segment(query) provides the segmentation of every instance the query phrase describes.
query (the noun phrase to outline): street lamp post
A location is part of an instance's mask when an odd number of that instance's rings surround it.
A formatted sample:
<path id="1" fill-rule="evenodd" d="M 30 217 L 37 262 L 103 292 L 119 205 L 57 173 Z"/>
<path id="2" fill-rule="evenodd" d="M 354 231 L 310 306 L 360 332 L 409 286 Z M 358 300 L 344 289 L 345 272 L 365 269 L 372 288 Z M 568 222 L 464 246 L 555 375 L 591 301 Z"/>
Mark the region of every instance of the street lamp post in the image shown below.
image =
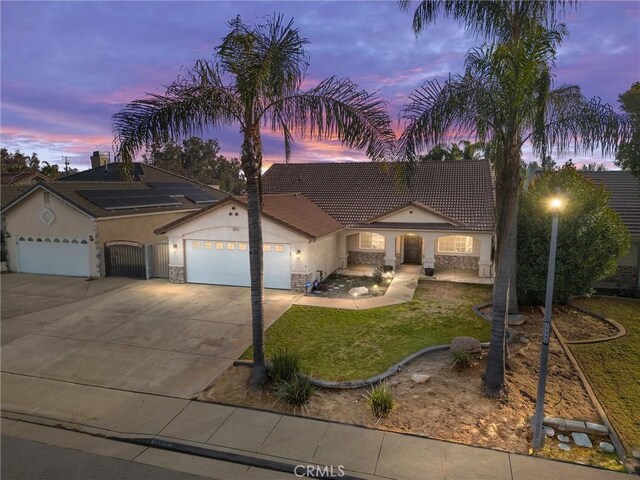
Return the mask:
<path id="1" fill-rule="evenodd" d="M 555 197 L 550 203 L 553 212 L 551 238 L 546 291 L 543 331 L 539 375 L 534 423 L 533 446 L 534 450 L 542 449 L 544 436 L 543 431 L 544 405 L 546 382 L 547 377 L 549 342 L 551 330 L 551 319 L 553 304 L 553 295 L 557 241 L 558 226 L 559 220 L 558 214 L 562 204 L 561 198 Z"/>

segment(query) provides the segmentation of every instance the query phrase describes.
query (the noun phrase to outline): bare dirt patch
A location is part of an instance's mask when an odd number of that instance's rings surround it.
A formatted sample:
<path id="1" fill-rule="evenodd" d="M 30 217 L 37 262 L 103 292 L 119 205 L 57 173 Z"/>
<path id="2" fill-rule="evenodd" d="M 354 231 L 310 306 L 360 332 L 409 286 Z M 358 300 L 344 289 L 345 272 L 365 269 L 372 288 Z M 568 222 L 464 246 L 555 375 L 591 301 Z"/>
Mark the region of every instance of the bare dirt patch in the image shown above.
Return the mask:
<path id="1" fill-rule="evenodd" d="M 618 329 L 610 323 L 588 314 L 579 311 L 573 308 L 566 306 L 554 307 L 553 316 L 553 320 L 561 334 L 568 342 L 604 339 L 618 334 Z"/>
<path id="2" fill-rule="evenodd" d="M 500 449 L 513 452 L 525 453 L 529 450 L 531 433 L 528 419 L 534 414 L 542 318 L 533 310 L 527 323 L 514 329 L 518 336 L 525 336 L 530 340 L 526 344 L 520 341 L 511 344 L 508 377 L 509 389 L 506 397 L 500 401 L 484 397 L 481 377 L 485 367 L 485 358 L 477 358 L 470 369 L 459 371 L 450 369 L 448 352 L 432 354 L 413 361 L 391 378 L 396 406 L 389 418 L 378 421 L 370 412 L 364 395 L 368 389 L 346 390 L 320 390 L 303 411 L 293 409 L 278 402 L 268 389 L 257 395 L 248 388 L 250 369 L 246 367 L 233 367 L 217 379 L 212 386 L 199 396 L 200 400 L 240 405 L 343 422 L 386 430 L 416 434 L 451 441 Z M 598 422 L 599 418 L 572 367 L 555 337 L 551 340 L 545 415 Z M 428 374 L 432 376 L 425 384 L 416 384 L 409 379 L 414 372 Z"/>

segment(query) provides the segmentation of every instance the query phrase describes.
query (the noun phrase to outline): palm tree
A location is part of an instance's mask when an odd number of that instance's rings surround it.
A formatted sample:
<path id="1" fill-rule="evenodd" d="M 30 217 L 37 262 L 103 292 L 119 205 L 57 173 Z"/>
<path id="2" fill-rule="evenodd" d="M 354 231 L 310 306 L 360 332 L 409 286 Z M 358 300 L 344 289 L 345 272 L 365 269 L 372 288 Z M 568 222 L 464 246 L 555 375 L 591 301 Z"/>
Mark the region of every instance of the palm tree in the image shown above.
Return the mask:
<path id="1" fill-rule="evenodd" d="M 476 160 L 482 158 L 481 152 L 485 147 L 480 143 L 475 143 L 465 140 L 463 140 L 457 143 L 451 143 L 449 148 L 444 144 L 439 144 L 435 146 L 426 154 L 420 156 L 419 161 L 433 161 L 456 160 Z"/>
<path id="2" fill-rule="evenodd" d="M 493 293 L 493 313 L 491 347 L 484 379 L 488 395 L 500 395 L 505 384 L 505 343 L 509 298 L 517 286 L 511 279 L 515 271 L 517 206 L 521 175 L 521 148 L 528 140 L 543 158 L 552 147 L 561 153 L 571 146 L 592 150 L 599 145 L 605 154 L 614 150 L 624 130 L 617 114 L 607 105 L 601 105 L 597 100 L 587 101 L 576 86 L 553 87 L 552 68 L 554 64 L 556 48 L 564 33 L 564 26 L 528 25 L 526 34 L 516 41 L 500 42 L 472 50 L 465 56 L 465 74 L 452 76 L 442 85 L 436 80 L 426 82 L 410 96 L 404 110 L 407 126 L 400 140 L 401 149 L 410 161 L 414 159 L 417 152 L 431 145 L 440 143 L 447 134 L 470 134 L 485 145 L 495 168 L 496 184 L 496 230 L 498 237 L 496 248 L 496 272 Z"/>
<path id="3" fill-rule="evenodd" d="M 300 91 L 308 64 L 305 46 L 308 42 L 293 25 L 293 21 L 285 22 L 280 15 L 266 18 L 265 24 L 244 24 L 239 17 L 229 22 L 230 31 L 216 49 L 213 61 L 200 60 L 168 87 L 164 95 L 148 95 L 145 99 L 133 101 L 114 116 L 114 129 L 118 155 L 126 165 L 130 165 L 136 152 L 146 145 L 173 140 L 201 132 L 206 128 L 238 124 L 243 137 L 240 160 L 246 180 L 248 217 L 254 367 L 252 381 L 255 387 L 265 382 L 263 305 L 264 293 L 260 182 L 263 155 L 261 132 L 262 127 L 284 134 L 285 158 L 289 159 L 294 134 L 306 135 L 314 139 L 338 138 L 347 147 L 364 149 L 372 160 L 382 160 L 392 150 L 395 140 L 384 101 L 360 89 L 348 79 L 328 78 L 310 90 Z"/>

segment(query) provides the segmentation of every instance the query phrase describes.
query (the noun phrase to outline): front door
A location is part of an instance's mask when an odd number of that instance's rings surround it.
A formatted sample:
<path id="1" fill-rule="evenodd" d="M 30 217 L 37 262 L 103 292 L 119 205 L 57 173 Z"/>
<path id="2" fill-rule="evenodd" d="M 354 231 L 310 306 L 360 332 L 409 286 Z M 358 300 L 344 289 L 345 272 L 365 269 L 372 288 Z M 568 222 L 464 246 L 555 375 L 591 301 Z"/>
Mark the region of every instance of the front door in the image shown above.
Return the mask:
<path id="1" fill-rule="evenodd" d="M 415 263 L 420 264 L 422 259 L 421 237 L 414 235 L 406 235 L 404 238 L 404 263 Z"/>

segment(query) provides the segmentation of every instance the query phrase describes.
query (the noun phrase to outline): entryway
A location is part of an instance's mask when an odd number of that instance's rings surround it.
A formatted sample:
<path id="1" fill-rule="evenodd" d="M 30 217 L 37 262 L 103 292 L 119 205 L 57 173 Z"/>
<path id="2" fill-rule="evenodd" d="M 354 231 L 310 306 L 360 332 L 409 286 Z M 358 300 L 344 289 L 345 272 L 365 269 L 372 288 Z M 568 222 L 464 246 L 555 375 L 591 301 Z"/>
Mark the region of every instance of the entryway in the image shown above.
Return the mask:
<path id="1" fill-rule="evenodd" d="M 403 263 L 414 264 L 422 264 L 422 241 L 421 237 L 417 235 L 408 234 L 404 236 L 404 248 Z"/>

